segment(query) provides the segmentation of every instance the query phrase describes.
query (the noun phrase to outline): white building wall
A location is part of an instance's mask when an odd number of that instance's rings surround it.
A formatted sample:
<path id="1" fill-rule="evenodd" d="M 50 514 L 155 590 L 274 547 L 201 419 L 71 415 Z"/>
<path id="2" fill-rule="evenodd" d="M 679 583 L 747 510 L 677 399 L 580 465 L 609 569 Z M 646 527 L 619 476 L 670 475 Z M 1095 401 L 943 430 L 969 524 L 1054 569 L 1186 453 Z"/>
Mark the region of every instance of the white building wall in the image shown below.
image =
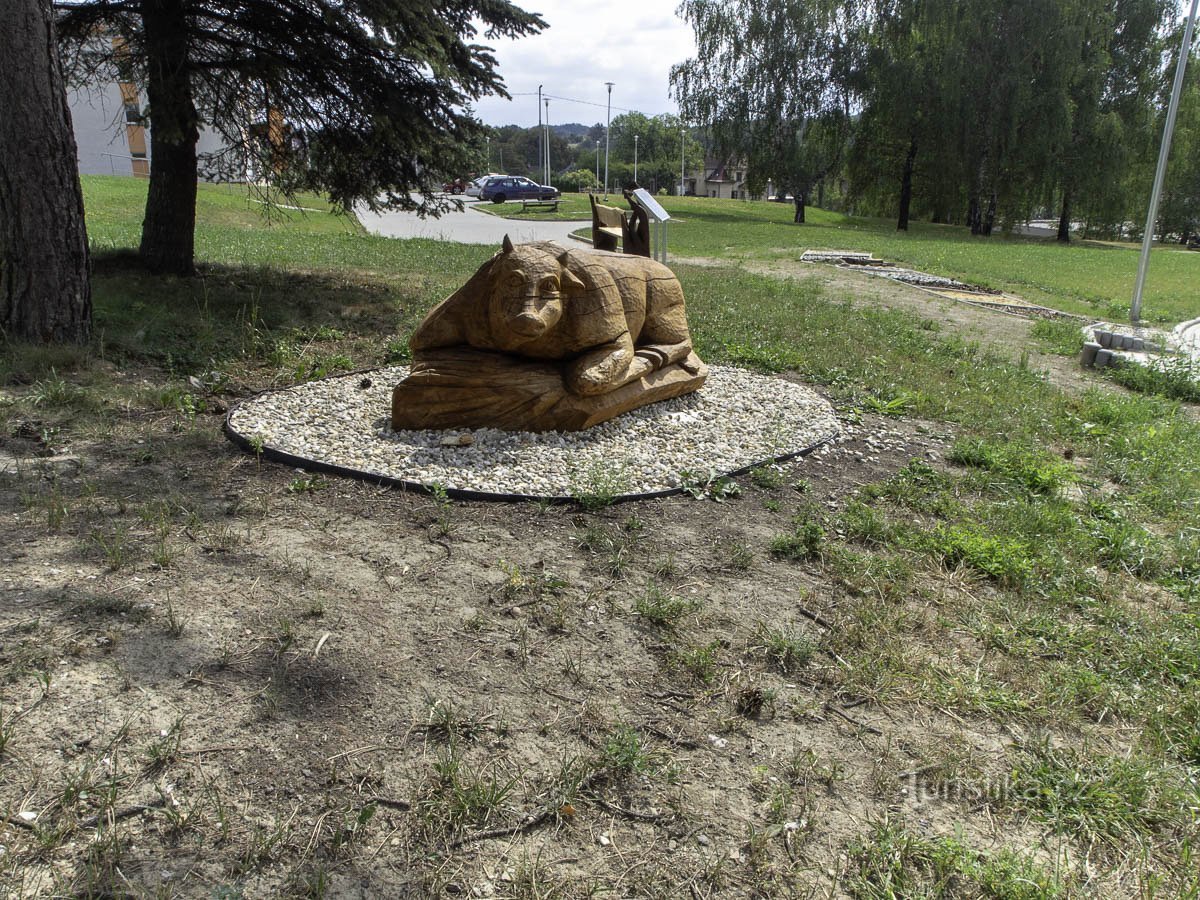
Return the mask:
<path id="1" fill-rule="evenodd" d="M 124 109 L 119 88 L 115 81 L 88 88 L 68 90 L 67 99 L 77 146 L 79 174 L 132 175 L 132 165 L 126 135 Z"/>
<path id="2" fill-rule="evenodd" d="M 124 109 L 120 89 L 117 82 L 113 81 L 81 89 L 68 89 L 67 96 L 77 147 L 79 173 L 89 175 L 134 175 L 127 135 Z M 211 128 L 201 127 L 197 150 L 199 154 L 220 152 L 226 145 L 220 134 Z M 153 134 L 150 128 L 145 129 L 147 158 L 153 160 Z"/>

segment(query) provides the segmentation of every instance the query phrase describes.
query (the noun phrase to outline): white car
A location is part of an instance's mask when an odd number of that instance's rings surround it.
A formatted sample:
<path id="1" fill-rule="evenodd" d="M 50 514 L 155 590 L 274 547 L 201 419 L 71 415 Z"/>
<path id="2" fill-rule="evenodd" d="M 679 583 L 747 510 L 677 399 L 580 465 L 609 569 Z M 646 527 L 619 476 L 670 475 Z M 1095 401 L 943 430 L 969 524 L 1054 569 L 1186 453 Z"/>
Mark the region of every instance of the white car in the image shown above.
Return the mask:
<path id="1" fill-rule="evenodd" d="M 478 177 L 466 187 L 465 194 L 468 197 L 479 198 L 483 187 L 485 186 L 487 182 L 494 178 L 503 177 L 493 174 Z"/>

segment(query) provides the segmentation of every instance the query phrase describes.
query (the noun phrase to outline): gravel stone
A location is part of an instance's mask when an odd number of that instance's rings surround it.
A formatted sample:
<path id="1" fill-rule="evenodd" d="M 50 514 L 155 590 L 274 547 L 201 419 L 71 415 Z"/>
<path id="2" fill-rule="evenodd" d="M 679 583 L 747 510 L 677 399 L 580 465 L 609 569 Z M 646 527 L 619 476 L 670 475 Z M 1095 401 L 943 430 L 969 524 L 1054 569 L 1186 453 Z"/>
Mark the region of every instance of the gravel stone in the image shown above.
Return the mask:
<path id="1" fill-rule="evenodd" d="M 318 466 L 333 466 L 357 475 L 469 493 L 559 499 L 602 493 L 618 498 L 671 491 L 681 488 L 683 471 L 701 479 L 728 474 L 761 463 L 800 454 L 835 438 L 840 430 L 832 407 L 812 390 L 798 384 L 732 367 L 713 366 L 701 391 L 637 409 L 583 432 L 507 432 L 489 428 L 452 430 L 392 431 L 389 418 L 392 387 L 408 374 L 408 368 L 399 366 L 323 379 L 253 396 L 233 408 L 226 421 L 230 436 L 269 455 L 280 454 Z"/>

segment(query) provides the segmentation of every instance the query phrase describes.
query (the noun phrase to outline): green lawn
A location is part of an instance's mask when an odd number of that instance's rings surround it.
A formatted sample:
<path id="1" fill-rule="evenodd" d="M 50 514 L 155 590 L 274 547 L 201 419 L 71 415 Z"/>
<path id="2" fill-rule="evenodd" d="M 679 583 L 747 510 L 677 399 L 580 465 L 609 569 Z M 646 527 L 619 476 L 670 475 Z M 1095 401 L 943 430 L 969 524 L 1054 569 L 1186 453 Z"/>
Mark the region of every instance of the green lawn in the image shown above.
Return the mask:
<path id="1" fill-rule="evenodd" d="M 864 251 L 926 271 L 1010 291 L 1029 300 L 1066 311 L 1117 319 L 1127 318 L 1138 257 L 1138 246 L 1077 242 L 1065 247 L 1050 239 L 997 235 L 987 238 L 972 237 L 965 229 L 914 222 L 907 234 L 896 231 L 894 220 L 854 218 L 810 208 L 803 226 L 793 225 L 791 204 L 663 197 L 665 208 L 677 219 L 670 231 L 671 250 L 679 254 L 751 259 L 795 258 L 805 249 L 844 249 Z M 1200 315 L 1200 254 L 1163 246 L 1154 250 L 1143 300 L 1143 317 L 1150 321 L 1175 322 Z"/>
<path id="2" fill-rule="evenodd" d="M 739 260 L 796 259 L 804 249 L 839 249 L 864 251 L 926 271 L 1012 292 L 1034 302 L 1082 315 L 1127 320 L 1140 245 L 1077 241 L 1066 247 L 1052 239 L 1012 236 L 972 237 L 964 228 L 913 222 L 907 234 L 896 231 L 893 219 L 856 218 L 809 207 L 803 227 L 792 224 L 792 204 L 668 196 L 658 198 L 673 218 L 668 234 L 671 254 Z M 1200 254 L 1164 245 L 1154 249 L 1143 301 L 1143 316 L 1147 321 L 1173 323 L 1200 315 Z M 591 221 L 587 194 L 565 194 L 559 213 L 537 212 L 520 213 L 517 207 L 480 204 L 482 211 L 519 220 L 552 219 Z M 625 207 L 619 193 L 612 193 L 610 204 Z"/>

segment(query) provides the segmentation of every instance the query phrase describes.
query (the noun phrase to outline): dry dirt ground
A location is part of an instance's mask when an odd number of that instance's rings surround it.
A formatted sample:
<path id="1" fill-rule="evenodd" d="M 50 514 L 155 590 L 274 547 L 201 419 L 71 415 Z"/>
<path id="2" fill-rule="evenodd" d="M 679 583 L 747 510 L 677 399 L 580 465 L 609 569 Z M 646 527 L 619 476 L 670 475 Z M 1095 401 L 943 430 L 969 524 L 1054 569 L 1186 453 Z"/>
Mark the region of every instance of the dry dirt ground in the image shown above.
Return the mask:
<path id="1" fill-rule="evenodd" d="M 851 850 L 873 824 L 892 817 L 932 833 L 960 833 L 977 850 L 1013 845 L 1052 859 L 1037 830 L 964 798 L 928 792 L 917 776 L 952 756 L 1000 778 L 1013 731 L 926 705 L 888 707 L 860 690 L 850 663 L 823 648 L 826 637 L 888 598 L 888 584 L 833 576 L 818 560 L 794 562 L 772 556 L 767 545 L 793 523 L 839 510 L 860 484 L 881 480 L 916 456 L 936 464 L 952 436 L 936 424 L 865 416 L 849 422 L 838 446 L 756 479 L 742 477 L 740 496 L 720 503 L 683 496 L 585 511 L 575 506 L 449 502 L 261 463 L 223 439 L 220 414 L 188 416 L 115 410 L 104 427 L 59 436 L 60 452 L 46 457 L 34 435 L 5 437 L 0 453 L 0 888 L 9 896 L 608 896 L 703 897 L 840 895 Z M 951 662 L 975 652 L 964 637 L 938 629 L 935 611 L 944 594 L 982 589 L 941 573 L 909 610 Z M 1017 347 L 1026 322 L 947 303 L 947 322 Z M 918 294 L 857 275 L 854 291 L 865 298 Z"/>

